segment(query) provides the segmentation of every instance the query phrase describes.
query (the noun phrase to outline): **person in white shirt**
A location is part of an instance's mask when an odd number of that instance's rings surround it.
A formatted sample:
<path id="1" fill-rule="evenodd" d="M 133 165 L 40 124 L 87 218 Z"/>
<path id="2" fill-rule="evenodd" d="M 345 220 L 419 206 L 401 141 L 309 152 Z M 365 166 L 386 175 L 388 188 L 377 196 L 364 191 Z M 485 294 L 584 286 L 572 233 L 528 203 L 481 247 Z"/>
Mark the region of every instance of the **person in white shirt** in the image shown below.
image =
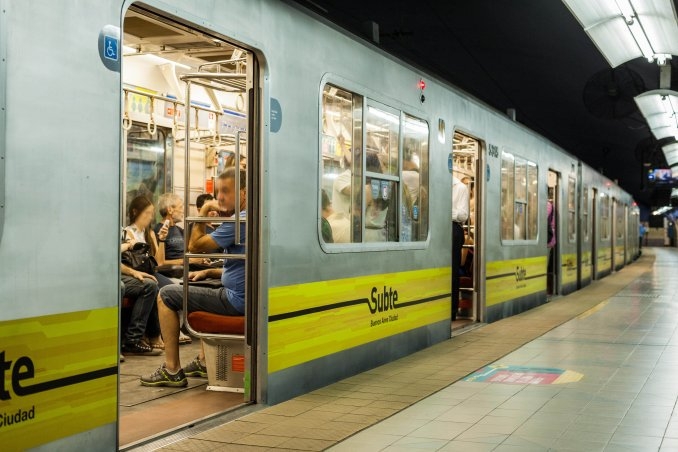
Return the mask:
<path id="1" fill-rule="evenodd" d="M 452 180 L 452 241 L 453 245 L 452 262 L 452 320 L 456 320 L 457 311 L 459 306 L 459 270 L 461 259 L 461 253 L 464 241 L 464 234 L 463 223 L 467 221 L 469 216 L 469 190 L 467 186 L 460 181 L 457 177 L 453 175 Z"/>

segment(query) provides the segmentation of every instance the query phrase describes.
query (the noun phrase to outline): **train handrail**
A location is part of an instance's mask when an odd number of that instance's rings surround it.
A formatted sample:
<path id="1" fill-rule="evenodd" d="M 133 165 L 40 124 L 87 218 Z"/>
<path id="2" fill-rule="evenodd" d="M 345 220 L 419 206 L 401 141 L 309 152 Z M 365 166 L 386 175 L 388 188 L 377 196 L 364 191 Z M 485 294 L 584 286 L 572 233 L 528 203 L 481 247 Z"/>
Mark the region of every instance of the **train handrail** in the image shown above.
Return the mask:
<path id="1" fill-rule="evenodd" d="M 191 253 L 188 249 L 190 238 L 184 242 L 183 270 L 183 283 L 182 318 L 188 332 L 195 337 L 222 340 L 235 339 L 245 341 L 245 335 L 220 334 L 212 333 L 203 333 L 192 328 L 188 320 L 189 273 L 190 259 L 198 257 L 213 259 L 231 259 L 246 260 L 247 251 L 241 254 L 219 253 Z M 217 217 L 194 217 L 188 215 L 188 211 L 190 195 L 190 153 L 191 139 L 184 139 L 184 200 L 184 219 L 186 230 L 190 230 L 190 225 L 198 223 L 229 222 L 234 222 L 236 231 L 236 244 L 241 244 L 241 223 L 247 220 L 240 220 L 240 196 L 235 196 L 235 218 Z M 201 74 L 188 74 L 180 78 L 186 83 L 185 105 L 188 104 L 190 109 L 191 89 L 193 84 L 201 85 L 197 79 L 208 79 L 215 80 L 221 78 L 233 78 L 228 74 Z M 240 137 L 240 130 L 236 135 L 236 147 L 235 152 L 237 165 L 239 175 L 240 150 L 239 145 Z M 191 115 L 189 109 L 189 114 L 185 114 L 184 124 L 186 132 L 191 130 Z M 240 184 L 239 177 L 235 177 L 235 192 L 239 193 Z M 198 110 L 195 110 L 196 129 L 198 126 Z M 209 86 L 214 89 L 220 89 L 213 86 Z M 214 114 L 221 113 L 214 110 Z"/>

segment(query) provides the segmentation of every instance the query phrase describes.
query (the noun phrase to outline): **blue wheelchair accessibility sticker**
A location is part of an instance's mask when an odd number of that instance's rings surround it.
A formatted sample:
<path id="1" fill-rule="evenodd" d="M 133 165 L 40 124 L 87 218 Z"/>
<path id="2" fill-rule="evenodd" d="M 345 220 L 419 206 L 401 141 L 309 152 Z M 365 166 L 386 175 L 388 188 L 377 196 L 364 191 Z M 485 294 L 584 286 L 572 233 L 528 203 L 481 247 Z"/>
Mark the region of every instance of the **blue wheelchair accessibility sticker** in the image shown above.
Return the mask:
<path id="1" fill-rule="evenodd" d="M 118 53 L 119 41 L 117 38 L 110 36 L 104 36 L 104 49 L 103 53 L 105 58 L 115 61 L 118 61 Z"/>

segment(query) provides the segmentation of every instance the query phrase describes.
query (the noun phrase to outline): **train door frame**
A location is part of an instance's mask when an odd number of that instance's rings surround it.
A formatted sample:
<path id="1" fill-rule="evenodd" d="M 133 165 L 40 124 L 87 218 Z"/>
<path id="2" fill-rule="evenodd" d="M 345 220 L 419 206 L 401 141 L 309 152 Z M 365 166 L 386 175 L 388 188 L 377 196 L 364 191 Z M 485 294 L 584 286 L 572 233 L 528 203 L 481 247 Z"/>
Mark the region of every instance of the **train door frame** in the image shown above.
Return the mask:
<path id="1" fill-rule="evenodd" d="M 260 245 L 261 230 L 260 219 L 261 193 L 260 167 L 264 127 L 261 117 L 264 83 L 261 59 L 263 55 L 260 51 L 225 34 L 198 25 L 188 17 L 184 17 L 177 11 L 170 12 L 159 7 L 140 2 L 130 2 L 121 13 L 121 24 L 124 24 L 128 11 L 135 6 L 144 12 L 162 17 L 170 23 L 206 34 L 247 52 L 247 67 L 245 79 L 245 112 L 247 124 L 246 140 L 247 146 L 247 184 L 246 235 L 248 245 L 245 252 L 246 280 L 246 300 L 244 349 L 245 361 L 245 388 L 242 403 L 226 409 L 226 411 L 259 401 L 265 392 L 264 368 L 258 358 L 261 329 L 261 322 L 259 308 L 261 288 L 261 279 L 259 257 L 262 253 Z M 121 133 L 120 159 L 122 167 L 126 167 L 125 134 Z M 124 104 L 123 72 L 120 71 L 121 105 Z M 189 200 L 185 199 L 185 220 L 188 225 L 188 214 Z M 185 192 L 190 192 L 190 184 L 184 183 Z M 190 168 L 186 167 L 183 174 L 190 173 Z M 122 179 L 121 186 L 126 183 L 126 179 Z M 118 127 L 125 122 L 123 117 Z M 168 432 L 157 432 L 164 436 Z"/>
<path id="2" fill-rule="evenodd" d="M 485 165 L 486 142 L 475 135 L 460 129 L 454 129 L 452 135 L 452 157 L 453 167 L 450 171 L 455 172 L 454 139 L 457 134 L 476 142 L 473 164 L 474 165 L 470 191 L 472 205 L 470 206 L 469 219 L 465 228 L 473 233 L 473 261 L 472 270 L 473 274 L 472 283 L 472 306 L 470 318 L 473 322 L 481 322 L 485 321 L 484 291 L 485 265 L 483 249 L 484 241 L 484 216 L 483 207 L 484 185 L 485 181 L 483 169 Z"/>
<path id="3" fill-rule="evenodd" d="M 592 280 L 598 279 L 598 246 L 599 248 L 598 214 L 599 209 L 598 204 L 599 196 L 597 187 L 591 187 L 591 194 L 592 198 L 591 203 L 591 237 L 592 245 L 591 249 L 592 269 Z"/>
<path id="4" fill-rule="evenodd" d="M 617 221 L 618 199 L 615 197 L 611 197 L 611 209 L 609 221 L 610 223 L 610 232 L 611 264 L 610 273 L 614 272 L 616 271 L 617 263 L 616 249 L 617 245 Z"/>
<path id="5" fill-rule="evenodd" d="M 553 210 L 555 217 L 555 243 L 553 248 L 551 248 L 547 256 L 547 285 L 546 289 L 548 297 L 560 294 L 561 271 L 560 262 L 561 220 L 562 216 L 560 211 L 561 201 L 561 173 L 550 168 L 547 170 L 547 201 L 550 200 L 553 206 Z"/>
<path id="6" fill-rule="evenodd" d="M 631 231 L 630 229 L 631 223 L 629 220 L 629 212 L 630 210 L 628 204 L 624 204 L 624 266 L 629 262 L 629 256 L 631 253 L 631 243 L 628 241 L 633 237 L 630 233 Z"/>

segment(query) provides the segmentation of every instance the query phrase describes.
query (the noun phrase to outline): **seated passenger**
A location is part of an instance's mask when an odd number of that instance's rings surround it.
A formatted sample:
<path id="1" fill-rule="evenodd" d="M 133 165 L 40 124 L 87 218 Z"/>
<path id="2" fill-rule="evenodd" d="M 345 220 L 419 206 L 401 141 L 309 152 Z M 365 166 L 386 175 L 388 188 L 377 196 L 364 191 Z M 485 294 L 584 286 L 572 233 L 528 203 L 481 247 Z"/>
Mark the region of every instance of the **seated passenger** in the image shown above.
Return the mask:
<path id="1" fill-rule="evenodd" d="M 183 287 L 175 284 L 161 288 L 158 298 L 158 307 L 161 329 L 165 344 L 165 362 L 153 374 L 140 377 L 141 384 L 145 386 L 161 386 L 182 387 L 187 385 L 186 375 L 205 375 L 204 356 L 199 356 L 183 370 L 181 366 L 178 345 L 180 320 L 178 311 L 183 310 Z M 239 316 L 245 314 L 245 261 L 241 259 L 225 259 L 223 269 L 209 269 L 190 273 L 190 280 L 196 281 L 208 278 L 220 278 L 223 286 L 219 288 L 201 287 L 189 287 L 188 311 L 205 311 L 222 315 Z M 189 251 L 194 252 L 208 252 L 217 247 L 223 248 L 225 254 L 245 254 L 245 223 L 241 223 L 239 232 L 234 222 L 225 222 L 209 235 L 205 231 L 205 223 L 197 223 L 193 226 L 189 242 Z M 206 216 L 210 210 L 218 209 L 222 211 L 235 210 L 236 195 L 240 197 L 240 218 L 246 218 L 246 174 L 230 166 L 217 178 L 217 200 L 205 203 L 200 212 L 200 216 Z M 235 192 L 235 177 L 240 177 L 240 193 Z M 236 233 L 240 234 L 242 244 L 236 245 Z"/>
<path id="2" fill-rule="evenodd" d="M 323 189 L 321 189 L 321 230 L 323 241 L 326 243 L 333 243 L 333 235 L 332 228 L 328 220 L 328 218 L 333 212 L 332 206 L 326 191 Z"/>
<path id="3" fill-rule="evenodd" d="M 165 223 L 168 222 L 167 231 L 167 235 L 164 241 L 164 264 L 183 265 L 184 243 L 184 229 L 177 224 L 183 220 L 184 214 L 184 204 L 182 198 L 173 193 L 167 193 L 160 196 L 158 200 L 158 210 Z M 157 236 L 164 226 L 163 222 L 155 224 L 154 231 Z"/>
<path id="4" fill-rule="evenodd" d="M 377 197 L 373 197 L 371 183 L 373 178 L 366 177 L 367 184 L 365 189 L 366 197 L 365 220 L 365 233 L 364 242 L 383 242 L 387 241 L 387 237 L 386 226 L 388 210 L 388 202 L 383 199 L 381 188 L 379 188 Z M 376 152 L 368 152 L 366 155 L 366 171 L 376 173 L 383 173 L 381 163 Z"/>
<path id="5" fill-rule="evenodd" d="M 124 240 L 132 247 L 136 242 L 140 242 L 148 244 L 150 249 L 150 253 L 155 259 L 158 265 L 163 265 L 165 262 L 165 241 L 168 235 L 168 227 L 164 225 L 160 228 L 157 236 L 150 226 L 154 216 L 154 207 L 151 201 L 145 196 L 137 196 L 131 202 L 128 208 L 128 214 L 129 224 L 124 230 L 126 235 Z M 170 279 L 156 272 L 154 275 L 159 287 L 174 283 Z"/>
<path id="6" fill-rule="evenodd" d="M 215 199 L 212 195 L 208 193 L 200 194 L 196 199 L 196 207 L 199 213 L 200 212 L 205 202 Z M 219 216 L 219 212 L 215 210 L 212 210 L 208 212 L 207 216 L 215 217 Z M 210 224 L 206 224 L 206 233 L 209 234 L 216 229 Z"/>
<path id="7" fill-rule="evenodd" d="M 157 312 L 156 298 L 159 290 L 156 278 L 152 275 L 135 270 L 121 263 L 121 286 L 122 296 L 135 300 L 133 305 L 129 323 L 126 329 L 122 334 L 122 355 L 159 355 L 162 343 Z M 133 246 L 129 241 L 121 245 L 121 252 L 127 251 Z M 151 338 L 146 340 L 144 336 Z"/>

